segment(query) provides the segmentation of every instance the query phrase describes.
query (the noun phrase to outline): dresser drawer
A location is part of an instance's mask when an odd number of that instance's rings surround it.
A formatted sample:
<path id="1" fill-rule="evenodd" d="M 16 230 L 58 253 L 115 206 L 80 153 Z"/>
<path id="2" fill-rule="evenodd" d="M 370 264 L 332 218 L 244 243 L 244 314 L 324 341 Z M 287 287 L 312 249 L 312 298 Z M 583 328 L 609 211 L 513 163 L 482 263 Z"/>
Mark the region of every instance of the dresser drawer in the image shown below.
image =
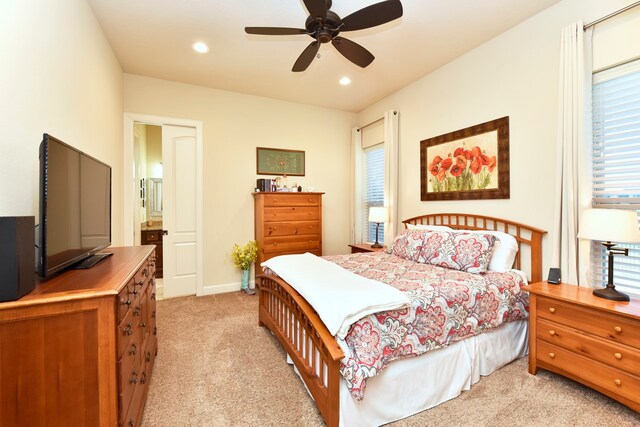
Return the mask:
<path id="1" fill-rule="evenodd" d="M 139 383 L 141 374 L 140 370 L 139 357 L 137 353 L 135 355 L 126 353 L 118 363 L 119 400 L 120 412 L 120 422 L 123 422 L 128 411 L 135 387 Z"/>
<path id="2" fill-rule="evenodd" d="M 293 221 L 285 223 L 278 223 L 268 222 L 264 224 L 264 236 L 267 237 L 290 236 L 303 235 L 319 235 L 320 231 L 320 225 L 319 221 Z"/>
<path id="3" fill-rule="evenodd" d="M 314 249 L 312 250 L 305 251 L 303 252 L 299 251 L 281 252 L 274 252 L 265 254 L 261 254 L 259 262 L 263 262 L 280 255 L 286 255 L 299 254 L 307 252 L 313 254 L 317 256 L 321 256 L 322 255 L 320 249 Z"/>
<path id="4" fill-rule="evenodd" d="M 592 310 L 574 305 L 551 299 L 540 297 L 538 300 L 537 312 L 539 317 L 564 325 L 637 348 L 640 348 L 640 321 L 636 321 L 627 318 L 612 316 L 597 310 Z"/>
<path id="5" fill-rule="evenodd" d="M 134 279 L 131 279 L 122 289 L 119 293 L 117 299 L 116 303 L 117 305 L 116 309 L 117 317 L 117 323 L 120 323 L 124 317 L 127 313 L 132 303 L 131 298 L 131 292 L 134 286 Z"/>
<path id="6" fill-rule="evenodd" d="M 317 235 L 311 235 L 309 236 L 277 237 L 265 238 L 262 249 L 263 253 L 290 252 L 300 251 L 302 252 L 320 248 L 320 237 Z"/>
<path id="7" fill-rule="evenodd" d="M 142 231 L 142 236 L 141 234 L 142 240 L 141 244 L 156 244 L 154 243 L 162 240 L 162 231 L 160 230 L 154 230 L 152 231 Z"/>
<path id="8" fill-rule="evenodd" d="M 281 221 L 299 221 L 312 220 L 316 221 L 320 219 L 320 212 L 318 207 L 273 207 L 264 209 L 264 222 Z"/>
<path id="9" fill-rule="evenodd" d="M 640 350 L 634 349 L 622 344 L 614 343 L 607 340 L 583 334 L 573 329 L 541 319 L 537 319 L 537 339 L 548 342 L 573 352 L 601 362 L 605 364 L 636 375 L 640 376 Z"/>
<path id="10" fill-rule="evenodd" d="M 264 195 L 264 206 L 267 207 L 298 206 L 319 206 L 320 202 L 320 198 L 316 195 L 304 194 L 289 194 L 285 195 L 273 194 Z"/>
<path id="11" fill-rule="evenodd" d="M 570 374 L 632 401 L 640 403 L 640 378 L 628 374 L 619 370 L 597 362 L 588 359 L 543 341 L 539 341 L 537 347 L 537 352 L 536 356 L 539 361 L 553 367 Z"/>
<path id="12" fill-rule="evenodd" d="M 124 353 L 125 349 L 129 347 L 130 343 L 133 341 L 137 341 L 136 338 L 138 337 L 136 325 L 134 321 L 133 313 L 134 309 L 130 309 L 127 313 L 123 320 L 118 324 L 116 333 L 117 349 L 117 357 L 121 358 Z"/>

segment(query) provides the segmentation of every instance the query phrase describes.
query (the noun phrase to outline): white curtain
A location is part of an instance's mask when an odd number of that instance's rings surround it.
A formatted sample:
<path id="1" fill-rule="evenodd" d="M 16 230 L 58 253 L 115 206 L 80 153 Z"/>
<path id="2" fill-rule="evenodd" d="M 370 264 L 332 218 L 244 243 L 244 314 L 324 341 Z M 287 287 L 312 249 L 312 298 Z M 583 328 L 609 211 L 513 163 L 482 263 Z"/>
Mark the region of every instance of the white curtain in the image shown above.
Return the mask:
<path id="1" fill-rule="evenodd" d="M 385 154 L 385 176 L 384 199 L 384 205 L 389 209 L 389 222 L 385 225 L 384 242 L 388 245 L 392 243 L 397 231 L 399 222 L 398 215 L 398 139 L 399 133 L 398 126 L 399 112 L 392 110 L 386 112 L 384 116 Z"/>
<path id="2" fill-rule="evenodd" d="M 590 31 L 585 35 L 582 22 L 578 22 L 562 29 L 559 78 L 558 155 L 557 172 L 556 205 L 553 235 L 553 266 L 560 267 L 563 282 L 579 284 L 583 281 L 585 272 L 580 273 L 580 264 L 579 245 L 577 237 L 580 213 L 590 202 L 590 163 L 588 159 L 590 155 L 590 126 L 591 56 Z"/>
<path id="3" fill-rule="evenodd" d="M 350 244 L 362 243 L 362 183 L 361 179 L 362 175 L 362 131 L 358 128 L 352 128 L 351 152 L 350 191 Z"/>
<path id="4" fill-rule="evenodd" d="M 384 243 L 392 242 L 396 234 L 399 222 L 398 217 L 398 138 L 399 134 L 398 127 L 399 112 L 391 110 L 384 113 L 384 142 L 385 160 L 384 205 L 389 211 L 389 221 L 385 225 Z M 352 128 L 351 154 L 350 189 L 350 243 L 362 243 L 363 239 L 362 184 L 362 163 L 363 153 L 362 130 L 358 128 Z"/>

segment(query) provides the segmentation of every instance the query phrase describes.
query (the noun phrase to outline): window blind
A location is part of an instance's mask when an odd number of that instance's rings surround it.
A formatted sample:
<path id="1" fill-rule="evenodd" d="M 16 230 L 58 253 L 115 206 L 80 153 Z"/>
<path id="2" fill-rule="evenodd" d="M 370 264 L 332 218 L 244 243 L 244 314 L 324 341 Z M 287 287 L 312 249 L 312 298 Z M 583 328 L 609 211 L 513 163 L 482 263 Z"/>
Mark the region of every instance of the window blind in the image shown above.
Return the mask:
<path id="1" fill-rule="evenodd" d="M 384 176 L 385 164 L 384 143 L 379 144 L 363 149 L 363 183 L 362 187 L 363 201 L 362 217 L 363 231 L 363 240 L 369 242 L 376 242 L 376 224 L 368 221 L 370 207 L 380 207 L 384 206 Z M 382 245 L 384 242 L 384 224 L 380 224 L 378 236 L 378 240 Z"/>
<path id="2" fill-rule="evenodd" d="M 627 209 L 640 212 L 640 59 L 599 73 L 593 75 L 592 102 L 593 136 L 592 157 L 593 208 Z M 619 247 L 629 247 L 629 256 L 615 256 L 614 283 L 617 289 L 623 292 L 640 296 L 640 244 L 620 244 Z M 593 285 L 603 286 L 607 283 L 608 252 L 599 242 L 592 242 L 591 253 L 591 268 Z"/>

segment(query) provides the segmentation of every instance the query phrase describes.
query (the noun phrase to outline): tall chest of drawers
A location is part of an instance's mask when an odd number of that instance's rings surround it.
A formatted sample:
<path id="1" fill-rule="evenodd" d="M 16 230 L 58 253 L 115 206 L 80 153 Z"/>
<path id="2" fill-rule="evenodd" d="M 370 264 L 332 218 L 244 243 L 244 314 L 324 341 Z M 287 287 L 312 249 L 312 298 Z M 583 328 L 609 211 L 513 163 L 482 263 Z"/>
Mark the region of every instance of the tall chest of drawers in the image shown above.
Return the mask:
<path id="1" fill-rule="evenodd" d="M 0 425 L 129 426 L 140 426 L 150 377 L 157 350 L 155 284 L 155 257 L 153 245 L 105 249 L 113 254 L 88 270 L 70 270 L 37 284 L 36 289 L 17 301 L 0 303 Z"/>
<path id="2" fill-rule="evenodd" d="M 254 197 L 255 238 L 259 246 L 259 254 L 257 264 L 279 255 L 310 252 L 318 256 L 322 255 L 322 197 L 323 193 L 253 193 Z"/>
<path id="3" fill-rule="evenodd" d="M 530 337 L 529 372 L 534 375 L 542 368 L 570 378 L 609 396 L 635 410 L 640 412 L 640 300 L 634 299 L 630 302 L 615 302 L 593 296 L 591 289 L 565 284 L 555 285 L 539 282 L 524 288 L 530 292 Z"/>

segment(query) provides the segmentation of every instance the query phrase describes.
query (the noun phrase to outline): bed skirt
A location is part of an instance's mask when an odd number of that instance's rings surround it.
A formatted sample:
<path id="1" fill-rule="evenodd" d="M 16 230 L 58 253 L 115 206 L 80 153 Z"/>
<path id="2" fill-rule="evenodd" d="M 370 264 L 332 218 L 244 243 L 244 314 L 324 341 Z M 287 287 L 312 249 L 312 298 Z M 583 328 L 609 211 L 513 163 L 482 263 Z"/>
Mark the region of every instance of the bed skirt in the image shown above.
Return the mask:
<path id="1" fill-rule="evenodd" d="M 507 323 L 496 329 L 461 341 L 442 349 L 433 351 L 421 356 L 395 361 L 377 376 L 368 379 L 364 399 L 359 403 L 351 396 L 344 380 L 340 380 L 340 427 L 377 426 L 408 417 L 456 397 L 479 381 L 481 376 L 486 376 L 503 366 L 528 354 L 528 320 L 524 319 Z"/>

